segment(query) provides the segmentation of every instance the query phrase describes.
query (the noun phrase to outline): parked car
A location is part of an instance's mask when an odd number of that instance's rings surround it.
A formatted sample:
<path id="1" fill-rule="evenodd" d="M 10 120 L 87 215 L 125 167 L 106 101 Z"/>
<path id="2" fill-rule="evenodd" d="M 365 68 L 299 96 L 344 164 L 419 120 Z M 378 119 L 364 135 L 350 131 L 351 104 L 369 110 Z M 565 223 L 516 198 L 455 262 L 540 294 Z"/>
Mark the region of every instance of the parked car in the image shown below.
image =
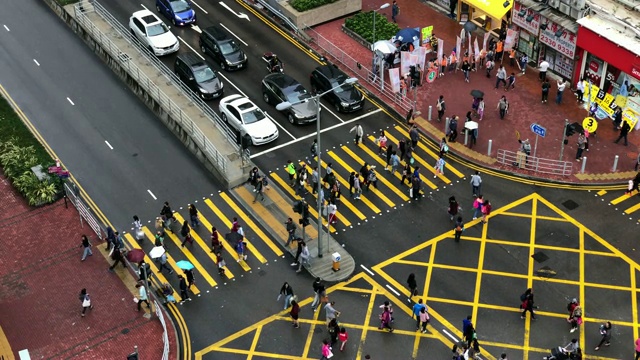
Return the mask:
<path id="1" fill-rule="evenodd" d="M 181 80 L 183 82 L 203 99 L 206 100 L 217 98 L 223 95 L 223 84 L 217 74 L 209 66 L 206 62 L 193 52 L 181 54 L 177 56 L 174 65 L 174 70 Z"/>
<path id="2" fill-rule="evenodd" d="M 277 139 L 279 135 L 278 128 L 270 118 L 248 98 L 238 94 L 234 94 L 221 99 L 219 105 L 219 110 L 221 114 L 222 120 L 236 130 L 239 136 L 246 133 L 250 136 L 252 145 L 260 145 L 268 143 Z"/>
<path id="3" fill-rule="evenodd" d="M 129 23 L 129 27 L 132 34 L 135 37 L 157 56 L 161 56 L 173 53 L 179 51 L 179 42 L 175 35 L 168 28 L 155 14 L 148 10 L 141 10 L 132 14 Z"/>
<path id="4" fill-rule="evenodd" d="M 318 107 L 315 101 L 311 101 L 311 94 L 296 80 L 287 74 L 281 73 L 273 73 L 264 77 L 262 84 L 263 99 L 270 104 L 276 105 L 283 102 L 290 102 L 292 106 L 281 111 L 287 116 L 289 122 L 293 124 L 299 124 L 312 122 L 317 120 Z"/>
<path id="5" fill-rule="evenodd" d="M 247 67 L 248 63 L 248 59 L 245 53 L 227 33 L 215 26 L 211 26 L 204 29 L 200 35 L 199 41 L 200 47 L 202 52 L 207 54 L 213 58 L 220 66 L 223 70 L 239 70 Z"/>
<path id="6" fill-rule="evenodd" d="M 165 16 L 176 26 L 183 26 L 196 23 L 196 14 L 187 0 L 156 0 L 156 10 Z"/>
<path id="7" fill-rule="evenodd" d="M 334 65 L 322 65 L 317 67 L 310 75 L 311 88 L 313 93 L 323 93 L 333 88 L 334 89 L 322 97 L 329 101 L 338 112 L 352 112 L 363 108 L 364 100 L 364 95 L 352 84 L 346 84 L 344 83 L 349 77 Z"/>

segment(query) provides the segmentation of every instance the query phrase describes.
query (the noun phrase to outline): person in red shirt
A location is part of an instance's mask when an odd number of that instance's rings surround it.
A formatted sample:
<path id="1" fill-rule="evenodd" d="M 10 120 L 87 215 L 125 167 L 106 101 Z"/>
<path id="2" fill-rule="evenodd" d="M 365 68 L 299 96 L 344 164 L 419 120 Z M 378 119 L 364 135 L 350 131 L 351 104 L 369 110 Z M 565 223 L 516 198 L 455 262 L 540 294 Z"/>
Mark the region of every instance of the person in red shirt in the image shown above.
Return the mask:
<path id="1" fill-rule="evenodd" d="M 348 334 L 345 328 L 343 327 L 341 327 L 339 335 L 339 341 L 341 342 L 340 351 L 343 351 L 346 343 L 347 343 L 348 339 Z"/>
<path id="2" fill-rule="evenodd" d="M 294 328 L 299 328 L 299 321 L 298 323 L 299 315 L 299 310 L 300 310 L 299 306 L 295 300 L 291 300 L 290 305 L 291 303 L 291 307 L 290 316 L 291 316 L 293 321 L 292 324 Z"/>

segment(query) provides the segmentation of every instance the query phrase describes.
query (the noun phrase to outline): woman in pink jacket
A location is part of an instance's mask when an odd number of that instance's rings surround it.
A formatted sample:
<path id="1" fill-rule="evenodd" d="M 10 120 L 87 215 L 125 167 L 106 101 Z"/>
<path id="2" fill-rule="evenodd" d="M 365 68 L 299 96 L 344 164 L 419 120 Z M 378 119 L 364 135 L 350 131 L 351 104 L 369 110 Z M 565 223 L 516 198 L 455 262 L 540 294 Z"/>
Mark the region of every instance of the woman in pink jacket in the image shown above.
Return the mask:
<path id="1" fill-rule="evenodd" d="M 322 356 L 320 360 L 327 360 L 333 357 L 333 352 L 332 354 L 331 348 L 327 339 L 325 339 L 324 341 L 323 339 L 322 352 Z"/>

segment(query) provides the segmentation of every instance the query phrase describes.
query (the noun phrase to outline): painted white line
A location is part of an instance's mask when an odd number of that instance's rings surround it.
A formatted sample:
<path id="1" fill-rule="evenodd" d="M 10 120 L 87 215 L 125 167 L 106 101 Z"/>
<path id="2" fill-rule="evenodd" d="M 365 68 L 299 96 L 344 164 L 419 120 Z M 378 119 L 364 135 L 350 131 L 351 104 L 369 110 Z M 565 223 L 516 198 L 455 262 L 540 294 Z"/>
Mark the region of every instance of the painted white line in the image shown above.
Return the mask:
<path id="1" fill-rule="evenodd" d="M 73 101 L 68 97 L 66 98 L 71 105 L 75 105 Z"/>
<path id="2" fill-rule="evenodd" d="M 237 13 L 226 4 L 224 2 L 220 1 L 219 4 L 231 12 L 236 16 L 239 18 L 243 18 L 249 21 L 250 21 L 249 16 L 241 12 L 239 12 Z"/>
<path id="3" fill-rule="evenodd" d="M 341 118 L 330 109 L 321 103 L 319 104 L 327 111 L 335 117 L 341 122 L 345 122 Z"/>
<path id="4" fill-rule="evenodd" d="M 232 85 L 239 93 L 243 95 L 243 96 L 248 98 L 248 96 L 237 86 L 232 82 L 220 71 L 221 72 L 217 72 L 217 74 L 224 78 L 226 82 Z"/>
<path id="5" fill-rule="evenodd" d="M 204 14 L 208 14 L 209 13 L 205 10 L 199 5 L 195 2 L 196 1 L 191 0 L 191 3 L 197 6 Z"/>
<path id="6" fill-rule="evenodd" d="M 157 200 L 157 197 L 150 191 L 152 190 L 147 190 L 147 191 L 151 196 L 154 200 Z"/>
<path id="7" fill-rule="evenodd" d="M 177 38 L 186 46 L 195 53 L 203 60 L 206 60 L 201 54 L 192 47 L 183 39 L 179 36 Z"/>
<path id="8" fill-rule="evenodd" d="M 456 343 L 459 342 L 459 339 L 458 339 L 447 331 L 446 329 L 442 329 L 442 331 Z"/>
<path id="9" fill-rule="evenodd" d="M 294 140 L 297 139 L 281 125 L 277 122 L 267 113 L 266 112 L 267 117 L 272 120 L 274 124 L 278 127 L 284 132 L 288 135 Z"/>
<path id="10" fill-rule="evenodd" d="M 145 8 L 143 9 L 148 10 L 148 8 L 146 8 L 144 4 L 141 3 L 140 6 L 141 4 L 142 8 Z"/>
<path id="11" fill-rule="evenodd" d="M 196 25 L 191 25 L 191 29 L 192 29 L 197 32 L 200 33 L 202 33 L 202 30 Z"/>
<path id="12" fill-rule="evenodd" d="M 365 266 L 361 264 L 360 267 L 367 272 L 372 276 L 375 276 L 375 273 L 374 273 L 366 267 Z"/>
<path id="13" fill-rule="evenodd" d="M 40 63 L 35 59 L 33 59 L 33 60 L 37 66 L 40 66 Z"/>
<path id="14" fill-rule="evenodd" d="M 112 150 L 114 149 L 110 143 L 106 140 L 105 141 L 106 145 Z"/>
<path id="15" fill-rule="evenodd" d="M 391 291 L 395 294 L 397 295 L 395 296 L 400 296 L 400 293 L 398 292 L 392 287 L 388 284 L 384 285 Z"/>
<path id="16" fill-rule="evenodd" d="M 219 23 L 220 25 L 221 26 L 230 33 L 237 39 L 241 42 L 246 46 L 248 46 L 248 44 L 244 41 L 241 38 L 231 31 L 231 30 L 221 23 Z"/>
<path id="17" fill-rule="evenodd" d="M 250 157 L 251 159 L 271 152 L 287 146 L 297 142 L 305 140 L 316 136 L 318 132 L 316 132 L 300 137 L 295 140 L 282 144 L 261 152 L 253 154 Z M 339 127 L 347 125 L 360 120 L 378 112 L 383 111 L 379 108 L 375 110 L 357 117 L 348 121 L 343 122 L 321 130 L 321 134 L 322 133 L 332 130 Z"/>
<path id="18" fill-rule="evenodd" d="M 3 25 L 6 30 L 9 31 L 11 30 L 5 25 Z"/>

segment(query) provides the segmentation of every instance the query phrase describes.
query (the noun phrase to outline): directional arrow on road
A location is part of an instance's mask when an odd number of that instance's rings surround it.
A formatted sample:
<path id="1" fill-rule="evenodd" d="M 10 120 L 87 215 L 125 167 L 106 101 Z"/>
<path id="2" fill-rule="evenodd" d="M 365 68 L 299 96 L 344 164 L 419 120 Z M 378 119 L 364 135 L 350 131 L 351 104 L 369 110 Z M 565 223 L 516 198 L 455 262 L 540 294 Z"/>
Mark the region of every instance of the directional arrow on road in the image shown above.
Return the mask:
<path id="1" fill-rule="evenodd" d="M 236 16 L 239 18 L 243 18 L 249 21 L 250 21 L 249 16 L 243 13 L 237 13 L 226 4 L 225 3 L 221 1 L 219 4 L 224 7 L 231 12 Z"/>
<path id="2" fill-rule="evenodd" d="M 200 33 L 202 33 L 202 30 L 196 25 L 192 25 L 191 28 L 197 32 Z"/>

